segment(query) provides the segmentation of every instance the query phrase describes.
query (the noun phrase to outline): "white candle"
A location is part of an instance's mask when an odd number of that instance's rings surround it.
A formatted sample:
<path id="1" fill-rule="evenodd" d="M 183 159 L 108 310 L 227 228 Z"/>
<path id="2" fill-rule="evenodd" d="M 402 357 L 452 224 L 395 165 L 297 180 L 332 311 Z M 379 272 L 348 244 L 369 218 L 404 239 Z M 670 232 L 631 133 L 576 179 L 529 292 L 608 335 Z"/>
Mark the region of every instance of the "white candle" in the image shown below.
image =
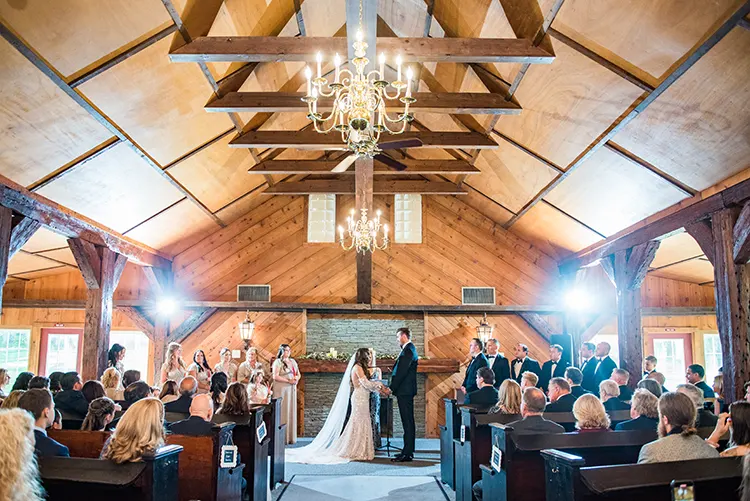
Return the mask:
<path id="1" fill-rule="evenodd" d="M 380 71 L 380 78 L 381 80 L 385 80 L 385 76 L 384 72 L 386 57 L 385 59 L 385 54 L 381 52 L 380 57 L 379 55 Z"/>
<path id="2" fill-rule="evenodd" d="M 344 231 L 343 227 L 339 225 L 338 227 L 338 231 L 340 236 L 340 240 L 343 240 L 344 238 Z"/>
<path id="3" fill-rule="evenodd" d="M 413 77 L 413 72 L 411 67 L 409 67 L 406 72 L 407 80 L 406 97 L 410 97 L 411 95 L 411 84 Z"/>
<path id="4" fill-rule="evenodd" d="M 309 66 L 307 66 L 305 70 L 305 76 L 307 80 L 307 92 L 306 96 L 311 96 L 311 78 L 312 74 L 311 70 Z"/>
<path id="5" fill-rule="evenodd" d="M 335 73 L 335 83 L 339 83 L 340 73 L 341 58 L 337 52 L 334 57 Z"/>
<path id="6" fill-rule="evenodd" d="M 401 81 L 402 74 L 401 71 L 402 59 L 400 55 L 398 55 L 396 59 L 397 67 L 397 81 Z"/>
<path id="7" fill-rule="evenodd" d="M 321 52 L 316 53 L 317 71 L 317 78 L 321 78 L 321 70 L 322 56 Z"/>

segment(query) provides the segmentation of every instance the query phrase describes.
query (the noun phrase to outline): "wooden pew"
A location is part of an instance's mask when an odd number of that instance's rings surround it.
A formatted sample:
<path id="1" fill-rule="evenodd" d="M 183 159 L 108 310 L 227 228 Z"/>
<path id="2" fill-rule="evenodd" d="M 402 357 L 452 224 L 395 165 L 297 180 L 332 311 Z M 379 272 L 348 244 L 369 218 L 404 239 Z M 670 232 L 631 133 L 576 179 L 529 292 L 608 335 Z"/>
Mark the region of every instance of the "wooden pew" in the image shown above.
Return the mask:
<path id="1" fill-rule="evenodd" d="M 455 489 L 455 462 L 454 440 L 459 438 L 459 433 L 461 422 L 459 407 L 456 399 L 444 398 L 445 414 L 445 425 L 440 425 L 440 446 L 441 468 L 441 481 L 453 489 Z"/>
<path id="2" fill-rule="evenodd" d="M 179 455 L 182 450 L 179 446 L 170 445 L 162 447 L 153 453 L 145 455 L 142 462 L 129 463 L 118 465 L 110 461 L 96 459 L 51 457 L 39 459 L 40 476 L 48 499 L 55 500 L 78 499 L 105 499 L 109 501 L 123 501 L 136 499 L 146 501 L 177 501 L 179 492 L 178 483 Z"/>
<path id="3" fill-rule="evenodd" d="M 609 501 L 659 501 L 672 499 L 670 484 L 673 480 L 694 482 L 695 499 L 737 499 L 737 491 L 742 478 L 742 458 L 717 458 L 665 463 L 639 464 L 631 464 L 611 466 L 587 466 L 587 461 L 582 457 L 557 450 L 543 450 L 541 454 L 545 461 L 545 470 L 547 490 L 546 501 L 579 501 L 601 499 Z"/>
<path id="4" fill-rule="evenodd" d="M 269 478 L 269 445 L 272 439 L 268 433 L 260 444 L 257 439 L 257 429 L 264 421 L 264 417 L 269 411 L 267 406 L 252 407 L 250 417 L 245 422 L 236 422 L 233 431 L 233 439 L 242 460 L 245 465 L 243 472 L 244 477 L 247 483 L 248 494 L 251 501 L 266 501 Z"/>
<path id="5" fill-rule="evenodd" d="M 48 436 L 53 439 L 68 447 L 70 456 L 76 458 L 99 458 L 101 452 L 105 443 L 111 432 L 84 431 L 78 430 L 60 430 L 48 429 Z"/>
<path id="6" fill-rule="evenodd" d="M 264 413 L 264 419 L 270 440 L 268 453 L 271 459 L 270 464 L 270 483 L 272 491 L 279 483 L 284 483 L 285 472 L 286 424 L 280 424 L 281 406 L 281 399 L 272 399 L 271 403 L 266 407 L 268 412 Z"/>

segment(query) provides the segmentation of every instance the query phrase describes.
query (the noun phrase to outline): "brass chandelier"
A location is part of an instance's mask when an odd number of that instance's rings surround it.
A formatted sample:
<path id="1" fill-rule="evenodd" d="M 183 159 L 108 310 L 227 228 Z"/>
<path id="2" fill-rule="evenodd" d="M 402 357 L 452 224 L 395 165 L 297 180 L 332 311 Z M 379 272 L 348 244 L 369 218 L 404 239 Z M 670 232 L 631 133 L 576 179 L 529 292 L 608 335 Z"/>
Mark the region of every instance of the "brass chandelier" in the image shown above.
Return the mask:
<path id="1" fill-rule="evenodd" d="M 400 56 L 396 57 L 397 79 L 389 83 L 385 78 L 385 54 L 381 53 L 379 57 L 379 70 L 374 69 L 366 73 L 366 68 L 370 61 L 366 57 L 367 43 L 363 40 L 362 21 L 362 1 L 360 0 L 359 9 L 359 27 L 353 45 L 355 58 L 351 61 L 355 69 L 354 73 L 348 68 L 340 68 L 342 60 L 338 53 L 334 56 L 335 78 L 331 84 L 321 74 L 322 55 L 319 51 L 316 58 L 317 66 L 317 77 L 313 79 L 310 67 L 306 67 L 307 91 L 302 100 L 308 104 L 308 117 L 312 122 L 316 131 L 320 133 L 328 133 L 334 130 L 340 132 L 343 141 L 356 157 L 364 156 L 372 158 L 382 150 L 377 146 L 381 133 L 400 134 L 404 132 L 408 123 L 414 119 L 409 112 L 409 106 L 416 101 L 411 95 L 411 84 L 413 73 L 411 68 L 406 69 L 406 82 L 402 81 L 402 61 Z M 403 111 L 393 118 L 387 114 L 386 100 L 399 100 L 404 106 Z M 318 111 L 318 101 L 322 98 L 333 98 L 332 110 L 326 115 Z M 392 95 L 387 92 L 388 85 L 396 90 Z"/>
<path id="2" fill-rule="evenodd" d="M 381 228 L 380 218 L 382 214 L 380 210 L 376 211 L 376 219 L 367 219 L 367 208 L 362 208 L 360 220 L 355 218 L 356 211 L 352 209 L 350 214 L 347 218 L 347 232 L 349 244 L 346 243 L 344 235 L 344 228 L 340 225 L 338 229 L 342 248 L 347 251 L 353 249 L 358 253 L 373 252 L 375 249 L 382 250 L 386 249 L 389 242 L 387 224 L 382 225 L 383 231 L 378 244 L 378 238 Z"/>

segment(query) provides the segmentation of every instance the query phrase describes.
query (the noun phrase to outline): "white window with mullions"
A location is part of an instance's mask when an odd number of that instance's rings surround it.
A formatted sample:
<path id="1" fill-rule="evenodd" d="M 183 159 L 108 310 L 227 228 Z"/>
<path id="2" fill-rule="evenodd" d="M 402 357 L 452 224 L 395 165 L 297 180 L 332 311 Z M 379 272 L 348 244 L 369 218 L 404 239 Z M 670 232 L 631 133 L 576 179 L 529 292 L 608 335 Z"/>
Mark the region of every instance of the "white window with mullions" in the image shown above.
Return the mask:
<path id="1" fill-rule="evenodd" d="M 5 368 L 8 372 L 12 386 L 12 384 L 19 373 L 28 370 L 29 349 L 31 332 L 29 329 L 0 329 L 0 367 Z"/>
<path id="2" fill-rule="evenodd" d="M 722 352 L 720 340 L 718 333 L 705 333 L 703 337 L 705 372 L 706 380 L 710 383 L 717 374 L 722 366 Z"/>
<path id="3" fill-rule="evenodd" d="M 395 243 L 406 244 L 418 244 L 422 243 L 422 202 L 421 195 L 417 194 L 395 194 L 395 208 L 394 212 L 395 220 L 394 237 Z"/>
<path id="4" fill-rule="evenodd" d="M 310 194 L 308 202 L 308 242 L 313 243 L 335 243 L 336 225 L 335 219 L 336 213 L 336 194 Z"/>

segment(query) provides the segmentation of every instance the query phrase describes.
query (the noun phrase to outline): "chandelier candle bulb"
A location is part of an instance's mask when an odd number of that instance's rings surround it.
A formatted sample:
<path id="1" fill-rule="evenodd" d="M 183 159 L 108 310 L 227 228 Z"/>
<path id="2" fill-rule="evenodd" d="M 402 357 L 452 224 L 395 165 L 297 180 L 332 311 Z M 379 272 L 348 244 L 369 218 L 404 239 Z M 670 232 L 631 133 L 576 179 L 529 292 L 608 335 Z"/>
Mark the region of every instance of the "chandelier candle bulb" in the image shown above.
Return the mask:
<path id="1" fill-rule="evenodd" d="M 385 81 L 385 72 L 384 74 L 385 67 L 385 63 L 386 59 L 385 54 L 381 52 L 380 56 L 379 57 L 380 69 L 379 71 L 381 80 Z"/>
<path id="2" fill-rule="evenodd" d="M 340 76 L 340 72 L 341 58 L 337 52 L 334 57 L 335 73 L 335 83 L 339 83 Z"/>
<path id="3" fill-rule="evenodd" d="M 317 78 L 320 79 L 321 77 L 321 70 L 322 56 L 321 52 L 317 52 L 316 56 L 317 68 Z"/>
<path id="4" fill-rule="evenodd" d="M 411 97 L 411 85 L 413 77 L 413 72 L 411 67 L 410 66 L 407 70 L 406 74 L 407 78 L 406 97 Z M 407 106 L 408 108 L 408 104 L 407 102 Z"/>

